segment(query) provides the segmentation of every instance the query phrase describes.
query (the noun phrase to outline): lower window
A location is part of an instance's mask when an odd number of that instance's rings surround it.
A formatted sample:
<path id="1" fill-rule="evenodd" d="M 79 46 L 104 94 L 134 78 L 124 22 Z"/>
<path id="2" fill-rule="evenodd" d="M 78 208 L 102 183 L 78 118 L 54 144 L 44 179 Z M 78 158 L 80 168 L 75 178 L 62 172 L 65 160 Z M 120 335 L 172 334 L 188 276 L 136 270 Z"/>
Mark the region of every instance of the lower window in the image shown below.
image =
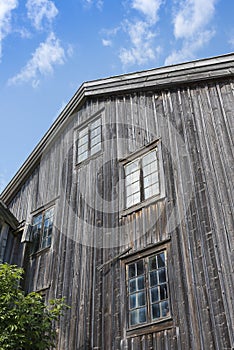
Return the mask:
<path id="1" fill-rule="evenodd" d="M 164 320 L 170 317 L 169 292 L 168 284 L 167 261 L 167 254 L 166 250 L 164 250 L 134 261 L 126 265 L 127 288 L 128 308 L 128 322 L 129 328 L 137 326 Z"/>
<path id="2" fill-rule="evenodd" d="M 34 253 L 39 250 L 50 246 L 51 244 L 52 233 L 53 223 L 54 211 L 54 207 L 52 207 L 48 209 L 33 217 L 31 236 L 32 246 L 32 253 Z"/>

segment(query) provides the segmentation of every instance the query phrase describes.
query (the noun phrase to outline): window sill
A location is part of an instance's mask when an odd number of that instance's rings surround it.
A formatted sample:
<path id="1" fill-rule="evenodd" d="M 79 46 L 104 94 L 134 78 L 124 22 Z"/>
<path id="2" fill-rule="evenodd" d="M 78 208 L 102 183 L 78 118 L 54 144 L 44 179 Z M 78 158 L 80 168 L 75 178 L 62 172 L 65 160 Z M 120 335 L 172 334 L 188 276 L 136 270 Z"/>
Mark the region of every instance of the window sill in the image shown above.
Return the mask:
<path id="1" fill-rule="evenodd" d="M 141 208 L 146 207 L 156 202 L 163 200 L 165 197 L 165 195 L 161 194 L 159 194 L 137 204 L 123 210 L 122 211 L 120 214 L 121 217 L 123 217 L 133 213 L 137 211 L 143 209 Z"/>
<path id="2" fill-rule="evenodd" d="M 127 337 L 133 337 L 145 334 L 148 334 L 157 331 L 157 332 L 160 331 L 167 329 L 173 328 L 173 321 L 171 316 L 167 318 L 166 319 L 157 321 L 158 322 L 150 323 L 149 325 L 149 323 L 142 325 L 136 326 L 126 331 L 127 335 Z"/>
<path id="3" fill-rule="evenodd" d="M 50 246 L 43 248 L 39 250 L 34 253 L 30 254 L 30 258 L 32 259 L 45 253 L 50 250 L 51 246 L 50 244 Z"/>

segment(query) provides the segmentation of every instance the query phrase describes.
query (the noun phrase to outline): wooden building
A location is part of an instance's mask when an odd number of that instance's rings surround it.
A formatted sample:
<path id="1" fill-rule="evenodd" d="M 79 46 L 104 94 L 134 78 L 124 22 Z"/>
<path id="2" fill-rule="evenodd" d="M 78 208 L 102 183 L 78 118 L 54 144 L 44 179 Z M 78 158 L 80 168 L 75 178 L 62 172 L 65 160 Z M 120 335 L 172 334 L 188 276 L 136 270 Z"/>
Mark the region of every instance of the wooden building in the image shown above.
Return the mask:
<path id="1" fill-rule="evenodd" d="M 57 350 L 99 349 L 104 350 L 145 350 L 150 349 L 165 350 L 234 349 L 233 276 L 233 152 L 232 143 L 234 96 L 234 54 L 227 55 L 88 82 L 82 85 L 0 196 L 6 212 L 1 218 L 11 217 L 12 230 L 1 251 L 2 260 L 16 262 L 25 268 L 24 287 L 26 291 L 40 291 L 48 298 L 65 296 L 70 308 L 61 319 L 58 330 Z"/>

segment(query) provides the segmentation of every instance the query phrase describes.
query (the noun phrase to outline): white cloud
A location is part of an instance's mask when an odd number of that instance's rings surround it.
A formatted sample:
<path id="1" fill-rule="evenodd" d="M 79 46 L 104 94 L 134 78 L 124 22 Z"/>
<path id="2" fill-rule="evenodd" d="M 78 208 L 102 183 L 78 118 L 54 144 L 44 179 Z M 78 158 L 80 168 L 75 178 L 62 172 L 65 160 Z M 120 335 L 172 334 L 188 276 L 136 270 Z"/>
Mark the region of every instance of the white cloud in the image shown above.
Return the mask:
<path id="1" fill-rule="evenodd" d="M 32 21 L 34 27 L 38 30 L 42 29 L 45 22 L 46 23 L 51 24 L 54 19 L 57 15 L 58 11 L 53 1 L 47 0 L 28 0 L 26 4 L 28 18 Z"/>
<path id="2" fill-rule="evenodd" d="M 176 38 L 187 38 L 192 36 L 207 25 L 210 21 L 214 14 L 215 8 L 215 4 L 216 0 L 186 0 L 182 2 L 181 7 L 174 20 L 174 34 Z"/>
<path id="3" fill-rule="evenodd" d="M 132 3 L 132 8 L 133 8 L 143 13 L 150 22 L 155 23 L 157 22 L 158 18 L 158 12 L 162 3 L 162 0 L 133 0 Z"/>
<path id="4" fill-rule="evenodd" d="M 11 13 L 18 5 L 18 1 L 16 0 L 0 0 L 0 59 L 2 55 L 2 41 L 11 31 Z"/>
<path id="5" fill-rule="evenodd" d="M 64 50 L 61 46 L 59 41 L 52 32 L 48 37 L 46 41 L 40 44 L 39 46 L 33 54 L 31 59 L 21 71 L 21 72 L 9 80 L 8 83 L 9 85 L 13 85 L 25 82 L 31 82 L 33 87 L 37 87 L 40 82 L 40 76 L 43 75 L 45 76 L 52 73 L 54 69 L 54 65 L 63 64 L 65 59 L 65 54 Z"/>
<path id="6" fill-rule="evenodd" d="M 188 40 L 184 41 L 184 42 L 181 49 L 173 51 L 166 59 L 165 62 L 166 65 L 169 65 L 186 61 L 194 59 L 194 53 L 208 43 L 214 35 L 216 33 L 213 31 L 204 31 L 197 35 L 196 40 L 194 37 L 192 40 Z"/>
<path id="7" fill-rule="evenodd" d="M 108 47 L 112 46 L 112 41 L 107 39 L 102 39 L 102 42 L 103 46 L 107 46 L 105 47 L 110 46 Z"/>
<path id="8" fill-rule="evenodd" d="M 175 39 L 182 39 L 181 49 L 175 50 L 165 59 L 165 64 L 172 64 L 184 61 L 193 59 L 197 51 L 207 45 L 211 39 L 215 34 L 215 30 L 211 28 L 208 28 L 213 17 L 215 12 L 215 4 L 217 0 L 184 0 L 180 3 L 180 7 L 175 16 L 173 20 L 174 26 L 174 33 Z"/>
<path id="9" fill-rule="evenodd" d="M 101 10 L 103 6 L 103 0 L 83 0 L 84 5 L 88 7 L 90 7 L 95 4 L 99 10 Z"/>
<path id="10" fill-rule="evenodd" d="M 130 49 L 122 48 L 120 52 L 120 58 L 121 62 L 125 65 L 134 64 L 144 64 L 149 61 L 155 59 L 157 54 L 159 53 L 160 49 L 159 47 L 154 47 L 153 40 L 155 38 L 155 34 L 150 29 L 150 25 L 147 23 L 142 21 L 138 21 L 134 23 L 130 23 L 129 21 L 125 21 L 125 28 L 130 38 L 132 46 Z"/>

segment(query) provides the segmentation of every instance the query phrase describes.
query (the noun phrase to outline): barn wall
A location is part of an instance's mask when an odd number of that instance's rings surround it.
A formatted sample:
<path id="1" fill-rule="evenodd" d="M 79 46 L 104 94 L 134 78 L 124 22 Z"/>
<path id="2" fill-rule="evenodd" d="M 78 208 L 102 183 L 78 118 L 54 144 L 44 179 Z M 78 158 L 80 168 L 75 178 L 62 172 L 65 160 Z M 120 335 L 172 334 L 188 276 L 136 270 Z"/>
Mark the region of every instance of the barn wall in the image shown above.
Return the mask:
<path id="1" fill-rule="evenodd" d="M 88 99 L 81 109 L 70 118 L 62 132 L 44 153 L 40 162 L 8 206 L 19 221 L 30 220 L 34 211 L 50 203 L 55 203 L 55 224 L 52 247 L 33 256 L 27 256 L 27 289 L 32 290 L 46 289 L 49 297 L 64 296 L 71 308 L 61 320 L 57 349 L 169 349 L 230 349 L 233 344 L 232 332 L 233 316 L 233 302 L 231 294 L 233 288 L 231 252 L 233 248 L 231 207 L 232 203 L 231 186 L 233 163 L 231 151 L 231 137 L 234 95 L 233 82 L 229 80 L 219 81 L 157 91 L 139 92 L 100 99 Z M 101 271 L 96 268 L 116 256 L 127 248 L 132 247 L 131 253 L 166 240 L 169 242 L 169 278 L 172 309 L 172 325 L 164 330 L 161 326 L 148 333 L 131 336 L 126 328 L 124 297 L 124 258 L 108 264 Z M 124 192 L 121 175 L 122 159 L 160 138 L 161 165 L 165 186 L 165 197 L 132 213 L 123 211 Z M 75 164 L 74 140 L 77 127 L 82 126 L 88 118 L 97 116 L 100 111 L 103 119 L 103 152 L 81 166 Z"/>

